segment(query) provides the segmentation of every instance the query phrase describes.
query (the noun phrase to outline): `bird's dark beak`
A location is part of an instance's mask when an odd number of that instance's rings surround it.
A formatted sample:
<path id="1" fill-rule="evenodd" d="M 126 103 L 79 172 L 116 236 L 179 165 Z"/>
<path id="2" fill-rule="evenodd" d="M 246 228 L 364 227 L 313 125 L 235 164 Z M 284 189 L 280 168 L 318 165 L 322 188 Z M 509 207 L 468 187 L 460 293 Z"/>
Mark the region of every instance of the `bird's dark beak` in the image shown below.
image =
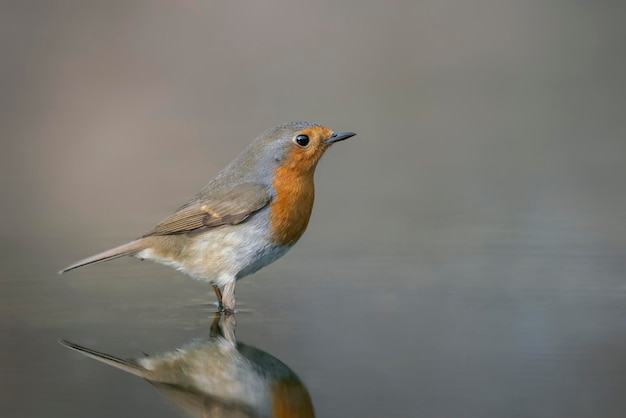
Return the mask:
<path id="1" fill-rule="evenodd" d="M 356 135 L 356 133 L 352 132 L 335 132 L 331 135 L 332 136 L 323 142 L 328 145 L 347 139 Z"/>

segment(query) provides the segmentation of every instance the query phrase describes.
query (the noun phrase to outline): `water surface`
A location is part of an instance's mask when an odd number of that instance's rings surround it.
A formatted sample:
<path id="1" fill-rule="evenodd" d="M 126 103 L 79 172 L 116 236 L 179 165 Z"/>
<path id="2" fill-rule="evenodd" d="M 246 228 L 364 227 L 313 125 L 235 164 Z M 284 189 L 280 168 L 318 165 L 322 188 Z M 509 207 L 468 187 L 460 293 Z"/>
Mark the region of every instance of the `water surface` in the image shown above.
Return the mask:
<path id="1" fill-rule="evenodd" d="M 316 202 L 308 231 L 283 259 L 238 283 L 235 340 L 267 360 L 283 363 L 287 384 L 268 385 L 277 390 L 296 387 L 308 394 L 318 417 L 582 417 L 626 417 L 626 149 L 623 2 L 519 1 L 437 1 L 257 3 L 169 2 L 6 2 L 1 6 L 3 62 L 0 78 L 0 188 L 2 199 L 0 232 L 0 417 L 182 416 L 182 410 L 148 382 L 61 346 L 61 338 L 121 358 L 141 358 L 213 338 L 213 290 L 168 268 L 126 258 L 56 276 L 66 264 L 139 236 L 184 203 L 264 129 L 289 120 L 310 120 L 359 135 L 334 146 L 321 161 L 316 177 Z M 219 407 L 250 412 L 232 399 Z"/>

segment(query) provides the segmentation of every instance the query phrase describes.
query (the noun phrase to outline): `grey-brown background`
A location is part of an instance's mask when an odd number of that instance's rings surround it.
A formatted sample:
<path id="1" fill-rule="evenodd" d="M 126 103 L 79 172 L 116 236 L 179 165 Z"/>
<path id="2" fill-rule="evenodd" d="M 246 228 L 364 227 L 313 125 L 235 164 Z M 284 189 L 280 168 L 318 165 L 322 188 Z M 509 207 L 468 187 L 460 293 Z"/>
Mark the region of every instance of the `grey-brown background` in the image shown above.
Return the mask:
<path id="1" fill-rule="evenodd" d="M 206 287 L 164 267 L 124 259 L 59 276 L 54 273 L 67 263 L 140 235 L 188 199 L 260 132 L 280 122 L 305 119 L 359 135 L 332 148 L 317 168 L 317 202 L 307 234 L 284 259 L 239 283 L 238 338 L 272 354 L 292 367 L 308 387 L 319 417 L 626 417 L 626 218 L 626 110 L 625 7 L 619 1 L 495 0 L 418 1 L 226 2 L 178 1 L 2 1 L 0 8 L 0 184 L 2 197 L 0 299 L 0 417 L 171 416 L 177 414 L 148 384 L 68 351 L 55 342 L 61 337 L 123 356 L 170 349 L 209 332 L 211 295 Z"/>

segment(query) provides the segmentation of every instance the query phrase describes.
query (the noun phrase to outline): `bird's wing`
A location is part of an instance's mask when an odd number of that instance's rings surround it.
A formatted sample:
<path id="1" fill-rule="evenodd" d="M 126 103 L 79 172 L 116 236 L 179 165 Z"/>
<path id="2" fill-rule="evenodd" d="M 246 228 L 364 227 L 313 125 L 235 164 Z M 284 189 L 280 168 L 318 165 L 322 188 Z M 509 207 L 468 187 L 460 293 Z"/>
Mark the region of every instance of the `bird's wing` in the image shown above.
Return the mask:
<path id="1" fill-rule="evenodd" d="M 194 199 L 157 225 L 153 230 L 144 236 L 167 235 L 197 232 L 201 232 L 207 229 L 227 224 L 234 225 L 242 222 L 255 212 L 267 205 L 270 200 L 270 194 L 267 188 L 260 184 L 253 184 L 249 183 L 236 186 L 223 193 L 208 197 L 201 196 Z"/>

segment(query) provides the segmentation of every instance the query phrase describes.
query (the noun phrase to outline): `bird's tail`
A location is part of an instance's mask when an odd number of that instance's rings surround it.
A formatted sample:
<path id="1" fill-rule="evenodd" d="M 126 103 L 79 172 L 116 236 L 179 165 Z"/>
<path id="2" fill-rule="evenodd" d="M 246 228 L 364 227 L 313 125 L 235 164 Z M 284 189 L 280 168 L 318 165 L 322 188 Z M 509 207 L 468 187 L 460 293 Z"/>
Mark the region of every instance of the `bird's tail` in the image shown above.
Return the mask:
<path id="1" fill-rule="evenodd" d="M 76 262 L 66 267 L 57 273 L 62 274 L 76 268 L 91 264 L 110 260 L 124 256 L 133 254 L 145 249 L 145 244 L 142 239 L 139 239 L 91 256 Z"/>
<path id="2" fill-rule="evenodd" d="M 104 353 L 64 340 L 59 340 L 59 343 L 69 348 L 79 352 L 87 356 L 137 376 L 145 378 L 149 371 L 132 360 L 121 359 L 108 354 Z"/>

